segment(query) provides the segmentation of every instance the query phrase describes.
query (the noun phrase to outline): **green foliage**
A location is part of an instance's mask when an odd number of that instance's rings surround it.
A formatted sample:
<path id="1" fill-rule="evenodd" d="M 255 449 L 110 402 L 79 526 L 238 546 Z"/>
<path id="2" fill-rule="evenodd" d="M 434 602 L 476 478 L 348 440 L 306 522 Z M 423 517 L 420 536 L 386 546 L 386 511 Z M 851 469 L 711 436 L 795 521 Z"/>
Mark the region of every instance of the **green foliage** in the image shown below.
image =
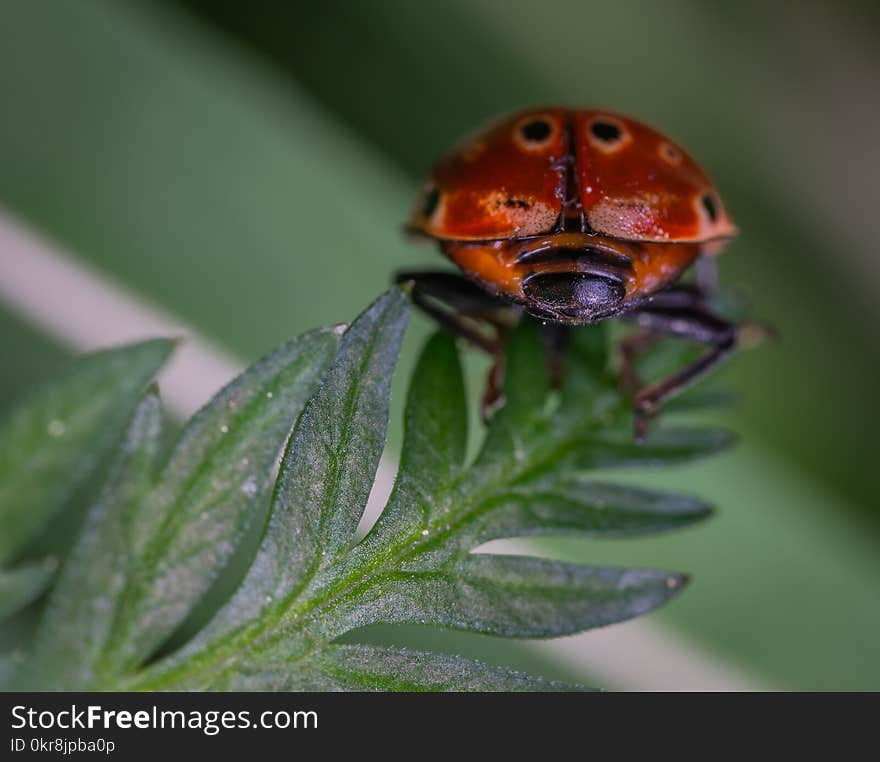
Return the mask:
<path id="1" fill-rule="evenodd" d="M 49 557 L 40 561 L 23 563 L 12 569 L 0 569 L 0 620 L 7 618 L 37 598 L 46 588 L 50 582 L 57 563 L 54 558 Z"/>
<path id="2" fill-rule="evenodd" d="M 504 405 L 491 422 L 478 455 L 467 461 L 468 415 L 459 357 L 453 339 L 437 334 L 426 344 L 411 382 L 405 415 L 405 440 L 398 478 L 384 511 L 363 540 L 356 536 L 384 446 L 392 374 L 409 314 L 405 295 L 395 288 L 376 301 L 340 336 L 333 330 L 313 331 L 286 345 L 236 379 L 189 422 L 169 455 L 162 453 L 160 404 L 155 389 L 148 390 L 130 417 L 124 442 L 53 590 L 31 647 L 10 678 L 11 686 L 30 689 L 459 690 L 560 689 L 560 685 L 453 656 L 377 646 L 336 644 L 337 637 L 363 626 L 382 623 L 424 623 L 508 637 L 553 637 L 631 618 L 663 604 L 681 590 L 687 578 L 667 571 L 573 565 L 539 558 L 488 554 L 477 547 L 488 540 L 541 534 L 621 537 L 678 528 L 707 517 L 710 509 L 698 499 L 595 481 L 586 472 L 597 467 L 674 464 L 713 452 L 730 443 L 730 436 L 718 430 L 660 427 L 642 447 L 632 443 L 630 408 L 607 369 L 604 334 L 599 328 L 579 331 L 563 391 L 549 390 L 536 329 L 525 323 L 511 339 Z M 262 539 L 239 586 L 202 629 L 176 650 L 160 651 L 218 577 L 255 521 L 262 521 Z M 38 567 L 17 569 L 19 597 L 33 597 L 41 579 Z M 26 406 L 15 415 L 22 420 L 38 417 Z"/>
<path id="3" fill-rule="evenodd" d="M 166 358 L 171 348 L 171 342 L 159 340 L 90 355 L 76 362 L 63 377 L 41 388 L 11 414 L 0 430 L 0 564 L 12 560 L 34 540 L 88 481 L 108 458 L 125 426 L 125 422 L 135 402 L 154 373 Z"/>
<path id="4" fill-rule="evenodd" d="M 64 375 L 36 390 L 7 416 L 0 426 L 0 620 L 11 615 L 37 597 L 49 583 L 57 562 L 53 557 L 24 561 L 14 568 L 9 565 L 41 550 L 35 546 L 55 519 L 75 523 L 78 505 L 90 497 L 90 488 L 117 447 L 132 410 L 151 378 L 167 357 L 174 344 L 165 340 L 155 340 L 117 349 L 98 352 L 75 361 Z"/>

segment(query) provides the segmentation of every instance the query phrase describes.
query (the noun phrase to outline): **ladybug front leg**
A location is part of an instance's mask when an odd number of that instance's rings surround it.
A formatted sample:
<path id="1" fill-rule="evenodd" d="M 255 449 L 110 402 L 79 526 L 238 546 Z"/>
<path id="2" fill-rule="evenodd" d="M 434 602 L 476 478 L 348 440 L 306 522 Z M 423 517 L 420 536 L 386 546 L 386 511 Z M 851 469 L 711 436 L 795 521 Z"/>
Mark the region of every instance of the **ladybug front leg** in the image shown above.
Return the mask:
<path id="1" fill-rule="evenodd" d="M 664 335 L 672 335 L 712 345 L 714 336 L 722 333 L 728 324 L 713 316 L 718 321 L 708 330 L 704 329 L 695 336 L 693 315 L 711 316 L 703 288 L 689 284 L 678 284 L 654 296 L 648 304 L 627 316 L 630 321 L 638 323 L 641 329 L 625 337 L 620 344 L 621 365 L 620 372 L 620 384 L 624 391 L 635 396 L 644 385 L 636 369 L 636 361 L 641 354 L 656 343 Z"/>
<path id="2" fill-rule="evenodd" d="M 641 444 L 645 438 L 649 421 L 658 413 L 662 403 L 682 392 L 692 383 L 713 369 L 731 354 L 736 348 L 736 337 L 732 336 L 715 346 L 708 352 L 686 367 L 669 377 L 643 387 L 636 394 L 634 400 L 635 426 L 635 440 Z"/>
<path id="3" fill-rule="evenodd" d="M 415 272 L 406 271 L 395 274 L 395 282 L 410 284 L 413 303 L 432 318 L 443 328 L 454 335 L 462 337 L 492 354 L 496 353 L 515 321 L 514 314 L 509 306 L 460 275 L 447 272 Z"/>
<path id="4" fill-rule="evenodd" d="M 480 288 L 462 276 L 446 272 L 399 272 L 394 282 L 410 284 L 413 303 L 432 318 L 445 330 L 455 336 L 459 336 L 488 352 L 493 358 L 493 364 L 488 375 L 481 406 L 481 415 L 485 422 L 501 403 L 505 360 L 505 347 L 508 334 L 515 321 L 515 313 L 508 305 Z"/>
<path id="5" fill-rule="evenodd" d="M 708 311 L 696 296 L 692 306 L 664 306 L 663 303 L 672 304 L 682 299 L 682 291 L 662 295 L 645 308 L 633 314 L 631 318 L 643 329 L 639 341 L 643 343 L 659 335 L 675 336 L 710 346 L 710 350 L 691 364 L 669 377 L 642 387 L 634 395 L 635 435 L 637 442 L 644 441 L 649 420 L 658 412 L 663 402 L 681 392 L 694 382 L 717 366 L 741 345 L 766 336 L 770 332 L 767 327 L 755 323 L 733 324 Z M 634 356 L 625 354 L 624 377 L 629 363 L 630 378 L 635 378 L 631 365 Z"/>
<path id="6" fill-rule="evenodd" d="M 636 363 L 638 356 L 655 343 L 659 335 L 646 330 L 640 330 L 625 337 L 620 344 L 621 363 L 619 380 L 621 388 L 634 397 L 643 386 L 636 368 Z"/>

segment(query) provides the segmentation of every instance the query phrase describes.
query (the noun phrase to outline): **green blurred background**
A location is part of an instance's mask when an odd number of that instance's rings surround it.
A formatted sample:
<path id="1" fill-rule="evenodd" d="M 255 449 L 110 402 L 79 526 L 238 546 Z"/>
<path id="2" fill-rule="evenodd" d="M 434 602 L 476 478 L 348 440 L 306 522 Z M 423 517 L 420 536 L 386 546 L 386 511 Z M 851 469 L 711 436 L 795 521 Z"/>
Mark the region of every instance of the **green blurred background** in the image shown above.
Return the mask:
<path id="1" fill-rule="evenodd" d="M 0 207 L 51 237 L 71 252 L 249 361 L 306 327 L 348 319 L 385 287 L 395 268 L 443 265 L 433 249 L 404 240 L 400 227 L 424 172 L 455 139 L 495 113 L 541 103 L 602 105 L 636 115 L 676 137 L 699 158 L 716 181 L 742 233 L 722 258 L 722 278 L 780 331 L 778 343 L 735 358 L 722 373 L 741 400 L 725 419 L 743 438 L 737 451 L 696 467 L 636 478 L 701 494 L 721 507 L 712 524 L 672 537 L 622 543 L 544 543 L 543 549 L 555 556 L 608 563 L 658 564 L 693 572 L 696 582 L 679 600 L 651 618 L 774 687 L 802 689 L 879 689 L 880 678 L 880 504 L 875 467 L 878 382 L 880 191 L 880 5 L 870 2 L 606 2 L 498 0 L 263 2 L 224 0 L 1 0 L 0 22 Z M 0 304 L 0 406 L 64 361 L 70 351 Z M 518 645 L 442 634 L 438 645 L 560 676 L 561 667 Z M 419 319 L 408 340 L 397 389 L 428 324 Z M 394 636 L 425 643 L 439 637 L 415 630 Z"/>

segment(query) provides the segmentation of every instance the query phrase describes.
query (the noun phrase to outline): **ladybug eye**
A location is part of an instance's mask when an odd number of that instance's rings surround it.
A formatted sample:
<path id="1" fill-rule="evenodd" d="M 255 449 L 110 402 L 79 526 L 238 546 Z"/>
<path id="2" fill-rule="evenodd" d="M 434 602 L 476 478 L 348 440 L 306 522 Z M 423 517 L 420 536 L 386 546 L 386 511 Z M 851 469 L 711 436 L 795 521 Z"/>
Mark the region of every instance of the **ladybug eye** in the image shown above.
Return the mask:
<path id="1" fill-rule="evenodd" d="M 701 198 L 701 203 L 709 219 L 712 223 L 716 222 L 718 217 L 718 208 L 716 200 L 712 193 L 705 193 Z"/>
<path id="2" fill-rule="evenodd" d="M 440 193 L 436 187 L 432 187 L 425 196 L 422 209 L 422 212 L 425 217 L 431 217 L 439 204 L 440 197 Z"/>
<path id="3" fill-rule="evenodd" d="M 549 137 L 552 131 L 552 126 L 545 120 L 541 119 L 537 119 L 528 122 L 519 129 L 524 140 L 531 143 L 536 142 L 543 142 Z"/>

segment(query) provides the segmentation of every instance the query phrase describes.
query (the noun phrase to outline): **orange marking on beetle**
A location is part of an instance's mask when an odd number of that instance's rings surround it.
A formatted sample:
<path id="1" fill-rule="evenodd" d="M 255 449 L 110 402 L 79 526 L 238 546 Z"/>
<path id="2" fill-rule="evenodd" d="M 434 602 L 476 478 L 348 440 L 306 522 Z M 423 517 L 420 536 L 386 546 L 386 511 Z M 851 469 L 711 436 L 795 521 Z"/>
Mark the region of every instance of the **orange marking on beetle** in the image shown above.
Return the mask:
<path id="1" fill-rule="evenodd" d="M 590 257 L 601 258 L 603 254 L 628 259 L 631 267 L 621 267 L 620 272 L 626 286 L 626 297 L 622 306 L 642 299 L 675 281 L 703 251 L 703 244 L 669 244 L 629 242 L 577 233 L 569 233 L 528 241 L 513 239 L 483 242 L 447 241 L 442 243 L 443 252 L 469 276 L 490 292 L 521 302 L 526 300 L 522 282 L 529 276 L 538 273 L 574 273 L 591 271 L 589 267 Z M 547 249 L 556 250 L 554 239 L 560 242 L 559 256 L 538 262 L 520 261 L 531 250 Z"/>
<path id="2" fill-rule="evenodd" d="M 662 159 L 673 166 L 679 166 L 683 159 L 681 151 L 669 142 L 664 140 L 659 145 L 658 150 Z"/>
<path id="3" fill-rule="evenodd" d="M 695 160 L 680 150 L 680 161 L 674 164 L 660 157 L 658 146 L 672 143 L 656 130 L 628 117 L 585 110 L 573 112 L 576 163 L 581 204 L 592 228 L 598 233 L 632 240 L 698 242 L 711 237 L 731 236 L 736 233 L 733 223 L 722 209 L 711 232 L 706 229 L 702 217 L 692 204 L 693 197 L 713 185 Z M 609 154 L 596 148 L 597 140 L 588 132 L 598 120 L 617 118 L 631 138 L 626 151 Z"/>
<path id="4" fill-rule="evenodd" d="M 487 150 L 487 144 L 483 141 L 478 140 L 465 145 L 461 151 L 461 157 L 464 162 L 471 162 L 476 161 L 483 152 Z"/>
<path id="5" fill-rule="evenodd" d="M 412 226 L 435 238 L 468 240 L 530 235 L 544 232 L 552 227 L 562 208 L 561 188 L 565 179 L 564 168 L 560 163 L 566 151 L 564 132 L 565 112 L 561 109 L 545 109 L 523 112 L 507 118 L 475 136 L 440 162 L 434 171 L 432 181 L 444 198 L 444 214 L 428 220 L 416 210 L 411 218 Z M 528 150 L 520 129 L 532 122 L 543 122 L 550 130 L 536 142 L 535 150 Z M 526 201 L 530 208 L 506 206 L 507 199 Z M 480 142 L 486 147 L 476 154 L 468 147 Z M 503 199 L 504 203 L 494 204 L 496 199 Z"/>
<path id="6" fill-rule="evenodd" d="M 623 121 L 613 116 L 603 114 L 593 118 L 587 127 L 586 138 L 593 148 L 597 149 L 605 154 L 616 154 L 632 142 L 632 136 Z"/>
<path id="7" fill-rule="evenodd" d="M 551 149 L 561 130 L 560 120 L 552 115 L 539 113 L 526 115 L 515 124 L 512 131 L 513 140 L 522 149 L 529 152 L 543 152 Z"/>

